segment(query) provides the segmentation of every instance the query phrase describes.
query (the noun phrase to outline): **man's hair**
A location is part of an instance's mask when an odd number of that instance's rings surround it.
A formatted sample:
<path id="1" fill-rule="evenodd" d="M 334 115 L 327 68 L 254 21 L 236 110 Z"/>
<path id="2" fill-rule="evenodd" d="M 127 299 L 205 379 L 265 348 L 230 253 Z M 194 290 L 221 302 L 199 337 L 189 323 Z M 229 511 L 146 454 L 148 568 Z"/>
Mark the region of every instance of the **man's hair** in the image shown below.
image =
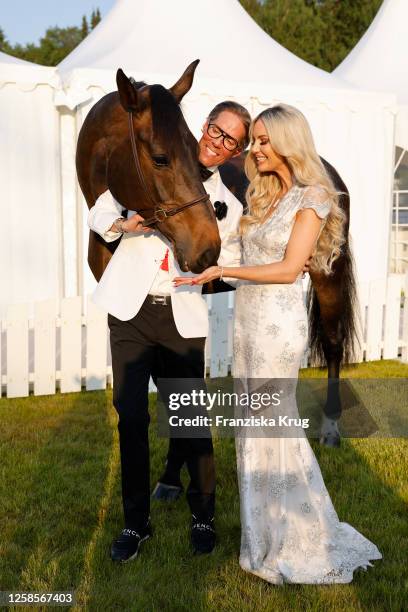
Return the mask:
<path id="1" fill-rule="evenodd" d="M 244 150 L 248 146 L 249 142 L 249 131 L 251 123 L 251 117 L 249 113 L 245 107 L 240 104 L 236 102 L 231 100 L 227 100 L 220 103 L 215 106 L 210 113 L 208 117 L 209 123 L 214 122 L 221 113 L 225 111 L 231 112 L 238 116 L 242 122 L 244 126 L 245 130 L 245 138 L 240 144 Z"/>

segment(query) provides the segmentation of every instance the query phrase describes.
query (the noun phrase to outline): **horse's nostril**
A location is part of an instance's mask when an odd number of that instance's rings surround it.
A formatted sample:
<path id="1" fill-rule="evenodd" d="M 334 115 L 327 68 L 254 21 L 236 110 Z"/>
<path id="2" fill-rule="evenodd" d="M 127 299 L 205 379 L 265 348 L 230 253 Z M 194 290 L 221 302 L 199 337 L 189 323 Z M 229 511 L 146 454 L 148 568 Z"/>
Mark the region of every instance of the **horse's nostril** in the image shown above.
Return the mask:
<path id="1" fill-rule="evenodd" d="M 217 250 L 211 248 L 204 251 L 198 259 L 197 263 L 199 267 L 203 270 L 213 265 L 216 265 L 217 261 Z"/>

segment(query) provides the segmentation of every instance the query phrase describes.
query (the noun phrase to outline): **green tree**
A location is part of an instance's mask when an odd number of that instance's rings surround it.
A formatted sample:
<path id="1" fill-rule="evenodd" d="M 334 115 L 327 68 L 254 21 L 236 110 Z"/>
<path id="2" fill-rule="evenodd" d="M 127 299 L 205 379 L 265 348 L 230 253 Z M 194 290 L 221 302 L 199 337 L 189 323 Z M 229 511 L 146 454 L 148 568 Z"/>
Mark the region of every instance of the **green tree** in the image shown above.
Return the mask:
<path id="1" fill-rule="evenodd" d="M 367 29 L 381 4 L 382 0 L 323 0 L 240 0 L 242 5 L 260 26 L 274 39 L 299 57 L 315 65 L 328 71 L 332 71 L 352 49 Z"/>
<path id="2" fill-rule="evenodd" d="M 322 46 L 324 42 L 325 25 L 318 9 L 318 5 L 314 1 L 302 0 L 257 0 L 240 0 L 242 5 L 264 31 L 287 49 L 308 62 L 322 67 Z"/>
<path id="3" fill-rule="evenodd" d="M 92 12 L 90 20 L 91 28 L 94 29 L 98 24 L 101 20 L 101 16 L 99 8 L 98 8 Z"/>
<path id="4" fill-rule="evenodd" d="M 86 16 L 85 14 L 82 18 L 81 34 L 83 39 L 87 36 L 89 32 L 89 28 Z"/>
<path id="5" fill-rule="evenodd" d="M 54 66 L 61 62 L 89 33 L 90 29 L 88 21 L 85 15 L 83 15 L 81 27 L 73 26 L 64 28 L 54 27 L 48 28 L 38 44 L 29 43 L 25 45 L 17 44 L 13 46 L 9 44 L 2 29 L 0 27 L 0 50 L 11 55 L 25 60 L 44 65 Z M 92 30 L 101 20 L 101 15 L 98 8 L 92 12 L 90 20 Z"/>
<path id="6" fill-rule="evenodd" d="M 354 0 L 326 0 L 320 4 L 319 10 L 326 25 L 326 37 L 330 44 L 323 46 L 322 51 L 322 56 L 324 63 L 328 65 L 331 71 L 344 59 L 357 43 L 368 28 L 378 11 L 382 3 L 382 0 L 359 0 L 359 3 Z"/>
<path id="7" fill-rule="evenodd" d="M 263 5 L 262 27 L 273 38 L 292 52 L 308 62 L 317 65 L 321 63 L 321 50 L 323 43 L 325 27 L 320 15 L 314 4 L 309 4 L 302 0 L 266 0 Z"/>
<path id="8" fill-rule="evenodd" d="M 263 3 L 258 0 L 240 0 L 240 2 L 248 14 L 260 25 L 262 20 L 263 10 Z"/>
<path id="9" fill-rule="evenodd" d="M 64 28 L 54 27 L 47 29 L 45 36 L 40 39 L 39 45 L 35 45 L 31 43 L 24 46 L 17 44 L 12 49 L 12 54 L 28 61 L 50 66 L 54 66 L 61 62 L 83 39 L 81 29 L 77 27 L 72 27 Z"/>
<path id="10" fill-rule="evenodd" d="M 8 41 L 2 28 L 0 28 L 0 51 L 4 52 L 5 53 L 10 53 L 11 51 L 11 47 Z"/>

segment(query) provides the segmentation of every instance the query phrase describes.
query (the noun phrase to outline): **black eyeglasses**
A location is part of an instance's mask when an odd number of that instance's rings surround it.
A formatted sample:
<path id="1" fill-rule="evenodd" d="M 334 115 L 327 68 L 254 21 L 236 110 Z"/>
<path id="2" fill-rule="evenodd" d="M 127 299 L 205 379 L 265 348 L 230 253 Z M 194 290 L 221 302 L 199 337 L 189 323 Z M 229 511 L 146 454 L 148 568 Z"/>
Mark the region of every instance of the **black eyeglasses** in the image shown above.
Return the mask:
<path id="1" fill-rule="evenodd" d="M 240 146 L 238 141 L 234 138 L 229 135 L 220 128 L 214 123 L 209 123 L 207 129 L 207 134 L 212 138 L 216 139 L 222 137 L 223 139 L 223 146 L 229 151 L 233 151 Z"/>

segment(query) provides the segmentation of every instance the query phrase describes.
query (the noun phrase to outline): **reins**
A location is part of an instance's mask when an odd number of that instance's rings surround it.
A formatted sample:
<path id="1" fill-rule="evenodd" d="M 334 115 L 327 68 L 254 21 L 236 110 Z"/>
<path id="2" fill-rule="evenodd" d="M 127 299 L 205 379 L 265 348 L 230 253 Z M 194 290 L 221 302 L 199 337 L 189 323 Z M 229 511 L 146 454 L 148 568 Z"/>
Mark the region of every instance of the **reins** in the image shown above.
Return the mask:
<path id="1" fill-rule="evenodd" d="M 140 183 L 147 198 L 151 202 L 151 207 L 139 210 L 136 212 L 153 211 L 153 215 L 143 221 L 143 226 L 148 226 L 163 222 L 167 218 L 175 215 L 182 211 L 199 203 L 209 199 L 208 195 L 206 194 L 181 205 L 167 210 L 162 207 L 166 204 L 170 204 L 172 201 L 168 201 L 157 203 L 153 197 L 146 183 L 141 167 L 137 147 L 133 122 L 133 114 L 130 110 L 128 114 L 129 130 L 133 156 L 137 173 Z"/>

